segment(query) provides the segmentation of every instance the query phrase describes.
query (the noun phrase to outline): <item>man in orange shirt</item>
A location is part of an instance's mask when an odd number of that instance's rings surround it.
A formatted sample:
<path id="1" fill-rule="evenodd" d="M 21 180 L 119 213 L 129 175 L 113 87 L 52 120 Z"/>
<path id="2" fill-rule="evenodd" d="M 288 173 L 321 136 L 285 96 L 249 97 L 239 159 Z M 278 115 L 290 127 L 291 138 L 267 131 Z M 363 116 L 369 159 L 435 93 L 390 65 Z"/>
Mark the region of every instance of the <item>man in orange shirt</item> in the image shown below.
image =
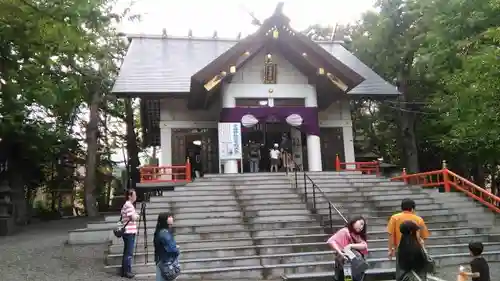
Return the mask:
<path id="1" fill-rule="evenodd" d="M 416 205 L 414 201 L 410 199 L 403 199 L 401 205 L 402 212 L 392 215 L 387 226 L 387 231 L 389 235 L 388 242 L 388 254 L 390 259 L 395 256 L 395 251 L 399 244 L 401 239 L 400 225 L 404 222 L 410 220 L 416 223 L 420 228 L 418 235 L 423 246 L 424 244 L 424 240 L 429 237 L 429 232 L 425 223 L 423 219 L 419 216 L 415 214 L 415 209 Z"/>

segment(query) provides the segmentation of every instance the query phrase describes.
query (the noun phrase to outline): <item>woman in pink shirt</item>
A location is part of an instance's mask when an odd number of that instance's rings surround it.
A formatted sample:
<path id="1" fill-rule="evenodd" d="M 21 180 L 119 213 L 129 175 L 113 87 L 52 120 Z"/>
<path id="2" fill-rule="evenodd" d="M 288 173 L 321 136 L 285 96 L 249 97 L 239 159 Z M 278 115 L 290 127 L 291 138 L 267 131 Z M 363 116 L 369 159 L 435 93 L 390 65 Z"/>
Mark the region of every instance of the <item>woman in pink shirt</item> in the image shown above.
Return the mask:
<path id="1" fill-rule="evenodd" d="M 335 265 L 335 275 L 337 281 L 344 281 L 344 262 L 347 258 L 346 252 L 354 250 L 360 253 L 364 258 L 368 252 L 366 229 L 367 228 L 366 221 L 363 217 L 359 216 L 350 220 L 347 225 L 339 230 L 332 236 L 328 239 L 327 244 L 336 252 Z"/>
<path id="2" fill-rule="evenodd" d="M 125 231 L 122 237 L 123 238 L 124 246 L 122 261 L 121 276 L 129 279 L 134 278 L 135 275 L 131 271 L 135 239 L 137 232 L 137 225 L 136 221 L 139 220 L 139 215 L 136 211 L 134 204 L 137 198 L 136 191 L 133 189 L 129 189 L 126 193 L 126 201 L 123 206 L 121 210 L 121 220 L 125 227 Z"/>

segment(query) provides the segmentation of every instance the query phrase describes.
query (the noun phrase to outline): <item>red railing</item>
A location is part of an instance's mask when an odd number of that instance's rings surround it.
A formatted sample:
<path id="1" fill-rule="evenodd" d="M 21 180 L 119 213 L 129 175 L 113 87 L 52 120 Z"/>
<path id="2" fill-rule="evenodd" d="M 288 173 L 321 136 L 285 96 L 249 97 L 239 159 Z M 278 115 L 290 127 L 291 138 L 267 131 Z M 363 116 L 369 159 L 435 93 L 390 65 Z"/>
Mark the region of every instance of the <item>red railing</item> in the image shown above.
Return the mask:
<path id="1" fill-rule="evenodd" d="M 373 174 L 380 175 L 380 165 L 378 161 L 364 162 L 341 162 L 339 155 L 337 153 L 335 161 L 335 167 L 336 171 L 360 171 L 364 174 Z"/>
<path id="2" fill-rule="evenodd" d="M 191 165 L 188 159 L 186 165 L 166 166 L 145 166 L 140 168 L 141 183 L 171 182 L 191 182 L 192 179 L 191 174 Z"/>
<path id="3" fill-rule="evenodd" d="M 425 187 L 443 187 L 444 192 L 449 192 L 453 190 L 457 190 L 478 201 L 492 210 L 497 213 L 500 213 L 500 197 L 497 196 L 485 189 L 460 176 L 446 168 L 446 163 L 443 161 L 443 169 L 434 171 L 412 174 L 406 174 L 406 170 L 404 168 L 401 176 L 394 177 L 390 180 L 397 181 L 403 181 L 408 184 L 417 185 Z"/>

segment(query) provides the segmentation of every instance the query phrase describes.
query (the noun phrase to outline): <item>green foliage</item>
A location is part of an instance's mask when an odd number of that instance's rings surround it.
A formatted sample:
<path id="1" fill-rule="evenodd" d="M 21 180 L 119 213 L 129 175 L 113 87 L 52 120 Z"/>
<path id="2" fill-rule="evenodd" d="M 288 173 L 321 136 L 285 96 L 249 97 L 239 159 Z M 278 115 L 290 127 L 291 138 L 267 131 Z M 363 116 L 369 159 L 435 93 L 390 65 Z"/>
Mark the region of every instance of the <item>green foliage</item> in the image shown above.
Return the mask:
<path id="1" fill-rule="evenodd" d="M 387 160 L 408 167 L 408 160 L 403 157 L 410 148 L 406 139 L 411 138 L 415 141 L 421 170 L 438 169 L 442 160 L 446 159 L 454 170 L 467 176 L 472 176 L 481 184 L 484 178 L 484 170 L 494 178 L 498 175 L 500 141 L 498 125 L 500 120 L 499 82 L 500 66 L 498 59 L 500 55 L 500 1 L 494 0 L 381 0 L 376 3 L 378 12 L 367 12 L 359 22 L 347 28 L 350 41 L 345 45 L 364 62 L 388 81 L 397 84 L 403 94 L 401 99 L 390 101 L 377 101 L 361 100 L 353 101 L 353 117 L 357 133 L 361 132 L 368 141 L 368 149 L 383 156 Z M 412 136 L 404 135 L 405 125 L 416 133 Z M 312 26 L 316 30 L 322 29 Z"/>
<path id="2" fill-rule="evenodd" d="M 0 0 L 0 162 L 9 162 L 9 171 L 0 175 L 10 179 L 12 189 L 35 190 L 41 187 L 50 194 L 60 194 L 51 199 L 50 209 L 59 208 L 61 195 L 72 191 L 82 179 L 75 169 L 84 165 L 87 156 L 85 138 L 81 134 L 88 122 L 85 117 L 94 96 L 98 97 L 97 126 L 93 129 L 97 130 L 98 146 L 92 153 L 97 159 L 96 166 L 86 168 L 98 170 L 101 165 L 109 166 L 112 150 L 123 146 L 124 137 L 118 125 L 108 125 L 123 122 L 124 103 L 108 97 L 120 63 L 126 49 L 126 41 L 120 37 L 114 27 L 119 21 L 129 19 L 128 13 L 118 14 L 112 12 L 114 1 L 91 0 L 87 1 L 67 0 L 63 1 L 45 0 Z M 96 186 L 109 187 L 110 177 L 99 177 L 92 180 Z M 96 192 L 95 197 L 101 194 L 110 192 Z M 26 194 L 32 196 L 34 190 Z M 20 206 L 24 202 L 14 202 Z"/>

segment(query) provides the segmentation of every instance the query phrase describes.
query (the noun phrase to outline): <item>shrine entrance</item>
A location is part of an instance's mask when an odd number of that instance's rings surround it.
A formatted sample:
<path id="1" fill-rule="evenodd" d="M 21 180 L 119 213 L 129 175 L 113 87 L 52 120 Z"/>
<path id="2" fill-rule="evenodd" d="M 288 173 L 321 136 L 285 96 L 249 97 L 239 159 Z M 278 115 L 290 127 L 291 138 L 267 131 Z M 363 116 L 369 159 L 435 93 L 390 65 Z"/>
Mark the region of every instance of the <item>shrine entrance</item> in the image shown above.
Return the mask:
<path id="1" fill-rule="evenodd" d="M 306 142 L 306 135 L 299 130 L 285 123 L 277 122 L 268 122 L 264 123 L 259 123 L 249 128 L 242 128 L 242 142 L 244 149 L 244 155 L 243 172 L 251 172 L 250 168 L 249 157 L 252 146 L 256 146 L 260 147 L 260 152 L 261 158 L 259 162 L 259 171 L 264 172 L 269 171 L 270 165 L 270 150 L 273 148 L 274 144 L 279 144 L 280 149 L 284 147 L 283 138 L 286 138 L 289 142 L 289 148 L 292 158 L 302 169 L 307 168 L 307 161 L 305 161 L 306 149 L 304 145 Z"/>
<path id="2" fill-rule="evenodd" d="M 188 156 L 192 165 L 193 169 L 196 169 L 202 173 L 218 173 L 218 144 L 217 129 L 172 129 L 172 161 L 173 165 L 184 165 Z"/>

